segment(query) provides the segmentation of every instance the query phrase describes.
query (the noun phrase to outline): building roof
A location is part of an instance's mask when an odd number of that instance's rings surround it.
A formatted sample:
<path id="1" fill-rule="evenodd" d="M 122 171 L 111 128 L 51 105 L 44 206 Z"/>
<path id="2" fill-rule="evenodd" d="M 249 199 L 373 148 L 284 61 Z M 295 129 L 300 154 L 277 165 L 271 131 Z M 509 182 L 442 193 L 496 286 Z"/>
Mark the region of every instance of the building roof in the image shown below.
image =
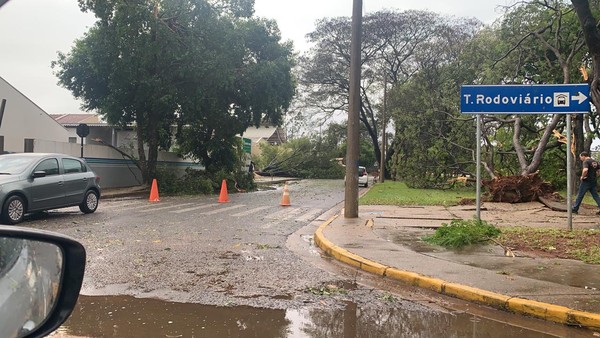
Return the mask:
<path id="1" fill-rule="evenodd" d="M 287 139 L 285 132 L 281 127 L 267 126 L 261 126 L 260 128 L 250 127 L 243 133 L 243 137 L 249 138 L 255 142 L 256 142 L 262 139 L 266 140 L 272 144 L 277 144 L 286 143 Z"/>
<path id="2" fill-rule="evenodd" d="M 53 119 L 59 123 L 64 126 L 76 126 L 83 123 L 90 125 L 107 125 L 100 118 L 97 114 L 90 114 L 83 113 L 79 114 L 49 114 Z"/>
<path id="3" fill-rule="evenodd" d="M 265 140 L 271 144 L 281 144 L 287 142 L 287 137 L 284 128 L 272 126 L 262 126 L 258 128 L 251 126 L 243 133 L 243 137 L 249 138 L 254 142 L 258 142 L 261 140 Z M 98 114 L 90 113 L 81 113 L 79 114 L 49 114 L 52 118 L 64 127 L 77 127 L 79 124 L 84 123 L 90 126 L 107 126 L 108 124 L 102 120 Z"/>

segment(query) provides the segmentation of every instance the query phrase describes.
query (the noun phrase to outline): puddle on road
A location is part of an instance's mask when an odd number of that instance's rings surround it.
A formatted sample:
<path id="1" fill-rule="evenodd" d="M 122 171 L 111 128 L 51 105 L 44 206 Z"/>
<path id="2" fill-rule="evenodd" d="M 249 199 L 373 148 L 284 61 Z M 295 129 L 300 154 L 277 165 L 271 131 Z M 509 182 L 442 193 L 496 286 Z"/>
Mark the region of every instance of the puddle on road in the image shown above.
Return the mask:
<path id="1" fill-rule="evenodd" d="M 575 330 L 546 322 L 539 326 L 548 328 L 538 331 L 512 325 L 505 322 L 478 317 L 463 312 L 447 313 L 429 310 L 361 309 L 351 302 L 342 310 L 303 309 L 297 310 L 277 310 L 246 307 L 222 307 L 193 304 L 167 302 L 154 299 L 139 299 L 128 296 L 80 296 L 78 304 L 70 318 L 60 329 L 60 337 L 210 337 L 403 337 L 546 337 L 566 336 L 564 330 Z M 580 330 L 574 335 L 570 331 L 568 336 L 573 337 L 579 336 Z"/>

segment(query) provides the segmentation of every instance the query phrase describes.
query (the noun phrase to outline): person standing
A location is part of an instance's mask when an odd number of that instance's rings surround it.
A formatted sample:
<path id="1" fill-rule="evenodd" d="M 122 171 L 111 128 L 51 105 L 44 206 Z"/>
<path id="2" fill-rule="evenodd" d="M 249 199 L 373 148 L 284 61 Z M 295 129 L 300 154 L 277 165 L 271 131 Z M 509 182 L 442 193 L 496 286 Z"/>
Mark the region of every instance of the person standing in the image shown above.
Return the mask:
<path id="1" fill-rule="evenodd" d="M 582 152 L 579 156 L 582 163 L 582 173 L 580 179 L 580 184 L 578 192 L 575 203 L 572 210 L 573 213 L 578 213 L 579 208 L 586 193 L 589 191 L 596 203 L 599 209 L 600 209 L 600 197 L 597 191 L 597 171 L 600 167 L 599 163 L 595 159 L 591 158 L 589 152 Z M 596 214 L 600 216 L 600 210 Z"/>

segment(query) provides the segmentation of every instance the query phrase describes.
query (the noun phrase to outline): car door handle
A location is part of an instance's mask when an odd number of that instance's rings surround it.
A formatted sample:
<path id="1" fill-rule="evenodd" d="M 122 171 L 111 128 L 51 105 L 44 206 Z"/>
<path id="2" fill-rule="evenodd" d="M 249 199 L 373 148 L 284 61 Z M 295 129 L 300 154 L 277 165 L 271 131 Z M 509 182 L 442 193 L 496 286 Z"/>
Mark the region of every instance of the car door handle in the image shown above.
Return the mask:
<path id="1" fill-rule="evenodd" d="M 59 181 L 58 184 L 59 185 L 63 185 L 64 182 L 63 181 Z"/>

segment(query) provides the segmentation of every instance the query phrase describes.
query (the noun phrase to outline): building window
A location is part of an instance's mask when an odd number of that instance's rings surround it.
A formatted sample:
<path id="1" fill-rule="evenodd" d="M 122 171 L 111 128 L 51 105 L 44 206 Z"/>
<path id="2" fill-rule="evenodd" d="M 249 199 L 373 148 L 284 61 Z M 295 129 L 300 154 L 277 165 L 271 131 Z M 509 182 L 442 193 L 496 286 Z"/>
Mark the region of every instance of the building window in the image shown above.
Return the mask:
<path id="1" fill-rule="evenodd" d="M 77 137 L 69 137 L 68 140 L 69 143 L 77 143 Z"/>

